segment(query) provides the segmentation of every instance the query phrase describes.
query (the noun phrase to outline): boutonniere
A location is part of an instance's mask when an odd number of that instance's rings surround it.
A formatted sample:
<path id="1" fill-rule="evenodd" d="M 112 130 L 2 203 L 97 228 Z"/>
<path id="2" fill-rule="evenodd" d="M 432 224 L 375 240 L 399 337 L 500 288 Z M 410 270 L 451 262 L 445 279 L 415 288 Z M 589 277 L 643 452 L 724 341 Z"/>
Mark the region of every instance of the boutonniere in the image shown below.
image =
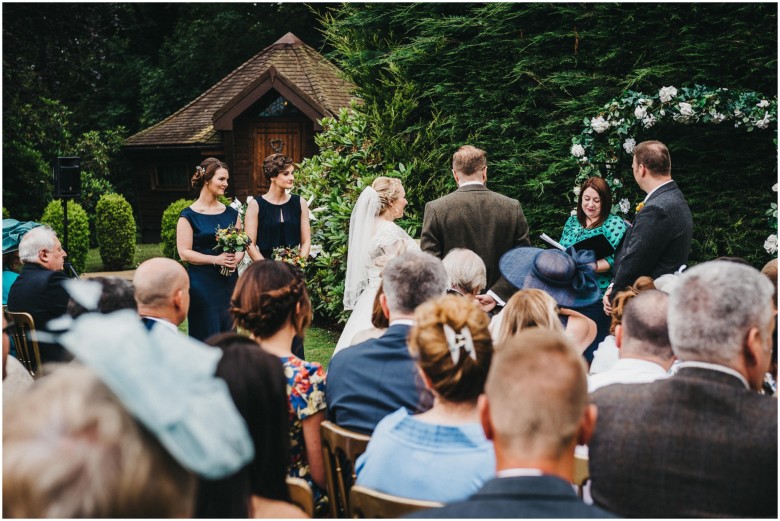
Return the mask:
<path id="1" fill-rule="evenodd" d="M 641 211 L 644 206 L 644 202 L 640 202 L 636 207 L 636 211 L 637 213 Z"/>

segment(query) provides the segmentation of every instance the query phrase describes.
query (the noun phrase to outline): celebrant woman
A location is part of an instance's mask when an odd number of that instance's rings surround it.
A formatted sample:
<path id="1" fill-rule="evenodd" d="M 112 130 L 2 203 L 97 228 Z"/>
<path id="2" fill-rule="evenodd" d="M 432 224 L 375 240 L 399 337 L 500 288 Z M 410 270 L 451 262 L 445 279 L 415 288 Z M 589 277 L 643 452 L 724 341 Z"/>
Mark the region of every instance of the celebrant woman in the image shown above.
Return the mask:
<path id="1" fill-rule="evenodd" d="M 311 245 L 311 237 L 308 206 L 305 199 L 295 194 L 289 193 L 294 183 L 294 165 L 292 160 L 279 152 L 266 157 L 263 163 L 263 171 L 270 184 L 268 192 L 248 202 L 245 219 L 246 231 L 254 245 L 247 250 L 253 262 L 273 257 L 273 250 L 278 247 L 300 248 L 300 255 L 304 260 L 308 257 Z"/>
<path id="2" fill-rule="evenodd" d="M 230 298 L 237 280 L 236 266 L 243 257 L 243 252 L 233 253 L 215 250 L 217 229 L 242 228 L 237 210 L 220 203 L 217 197 L 225 195 L 229 176 L 227 165 L 212 156 L 206 159 L 197 167 L 191 181 L 194 188 L 200 191 L 198 199 L 190 206 L 181 211 L 177 225 L 177 248 L 180 258 L 187 263 L 190 282 L 190 303 L 188 315 L 189 335 L 202 341 L 213 334 L 233 330 L 232 319 L 229 310 Z"/>
<path id="3" fill-rule="evenodd" d="M 625 221 L 617 215 L 611 213 L 612 199 L 610 190 L 605 180 L 600 177 L 591 177 L 584 182 L 580 188 L 576 213 L 568 218 L 559 243 L 566 248 L 586 239 L 602 234 L 613 248 L 617 249 L 627 229 Z M 595 339 L 583 354 L 589 363 L 598 344 L 609 334 L 610 323 L 601 306 L 601 301 L 591 306 L 577 310 L 596 322 L 598 331 Z M 596 267 L 597 279 L 602 295 L 606 292 L 612 277 L 612 268 L 614 261 L 614 253 L 597 260 Z"/>

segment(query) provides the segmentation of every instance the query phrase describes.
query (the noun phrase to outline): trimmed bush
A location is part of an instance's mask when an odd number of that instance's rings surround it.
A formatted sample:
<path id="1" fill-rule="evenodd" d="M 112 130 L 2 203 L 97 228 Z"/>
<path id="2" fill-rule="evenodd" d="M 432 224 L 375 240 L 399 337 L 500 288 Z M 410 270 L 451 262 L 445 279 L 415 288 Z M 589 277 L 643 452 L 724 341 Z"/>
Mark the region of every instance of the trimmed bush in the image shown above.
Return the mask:
<path id="1" fill-rule="evenodd" d="M 68 259 L 79 274 L 83 272 L 86 264 L 86 260 L 89 249 L 89 226 L 87 214 L 81 205 L 70 199 L 67 203 L 68 219 L 68 244 L 66 250 L 68 255 Z M 41 218 L 40 222 L 49 226 L 54 229 L 65 249 L 64 239 L 63 212 L 61 200 L 53 200 L 47 205 Z"/>
<path id="2" fill-rule="evenodd" d="M 135 257 L 136 239 L 136 227 L 131 206 L 124 197 L 118 194 L 105 194 L 98 200 L 95 210 L 95 217 L 97 240 L 101 258 L 105 270 L 119 270 L 132 266 Z"/>
<path id="3" fill-rule="evenodd" d="M 179 199 L 171 204 L 163 213 L 161 223 L 161 239 L 163 255 L 174 260 L 181 262 L 176 245 L 176 229 L 180 212 L 185 208 L 193 204 L 195 200 Z"/>

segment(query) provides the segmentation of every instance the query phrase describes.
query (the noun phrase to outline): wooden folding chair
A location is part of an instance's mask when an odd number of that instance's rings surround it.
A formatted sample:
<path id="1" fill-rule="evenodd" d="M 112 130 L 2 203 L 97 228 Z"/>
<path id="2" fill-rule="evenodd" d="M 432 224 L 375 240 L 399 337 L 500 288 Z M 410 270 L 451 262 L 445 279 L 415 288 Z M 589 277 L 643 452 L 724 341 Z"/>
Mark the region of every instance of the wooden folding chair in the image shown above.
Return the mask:
<path id="1" fill-rule="evenodd" d="M 586 484 L 589 479 L 589 460 L 587 455 L 580 455 L 575 452 L 574 471 L 572 483 L 577 487 L 577 491 L 580 498 L 583 498 L 583 491 Z"/>
<path id="2" fill-rule="evenodd" d="M 34 320 L 30 314 L 23 312 L 6 311 L 7 320 L 16 325 L 12 330 L 12 338 L 15 346 L 17 357 L 24 366 L 34 378 L 38 373 L 41 366 L 40 350 L 35 330 Z"/>
<path id="3" fill-rule="evenodd" d="M 366 449 L 371 436 L 358 433 L 344 429 L 329 421 L 323 421 L 320 429 L 327 488 L 332 518 L 349 517 L 349 491 L 356 478 L 355 471 L 355 461 Z"/>
<path id="4" fill-rule="evenodd" d="M 398 518 L 415 511 L 424 509 L 440 507 L 445 504 L 439 502 L 418 500 L 390 495 L 361 486 L 356 485 L 351 488 L 350 495 L 351 518 L 374 518 L 385 519 Z"/>
<path id="5" fill-rule="evenodd" d="M 314 513 L 314 501 L 313 492 L 307 481 L 301 478 L 287 476 L 286 481 L 292 503 L 299 507 L 308 517 L 313 517 Z"/>

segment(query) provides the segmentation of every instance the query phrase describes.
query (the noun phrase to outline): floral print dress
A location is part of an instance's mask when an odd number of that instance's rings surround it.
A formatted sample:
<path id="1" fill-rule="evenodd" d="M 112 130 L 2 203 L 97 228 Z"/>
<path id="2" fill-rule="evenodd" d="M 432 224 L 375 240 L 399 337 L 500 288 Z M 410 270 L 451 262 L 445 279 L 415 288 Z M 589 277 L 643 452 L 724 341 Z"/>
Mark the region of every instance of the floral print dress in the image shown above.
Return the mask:
<path id="1" fill-rule="evenodd" d="M 303 420 L 326 409 L 325 392 L 325 372 L 319 363 L 302 360 L 294 356 L 281 357 L 287 384 L 287 392 L 289 400 L 289 420 L 291 460 L 288 475 L 305 479 L 311 485 L 314 495 L 316 512 L 324 511 L 327 507 L 327 497 L 322 489 L 314 483 L 310 475 L 303 430 Z"/>

